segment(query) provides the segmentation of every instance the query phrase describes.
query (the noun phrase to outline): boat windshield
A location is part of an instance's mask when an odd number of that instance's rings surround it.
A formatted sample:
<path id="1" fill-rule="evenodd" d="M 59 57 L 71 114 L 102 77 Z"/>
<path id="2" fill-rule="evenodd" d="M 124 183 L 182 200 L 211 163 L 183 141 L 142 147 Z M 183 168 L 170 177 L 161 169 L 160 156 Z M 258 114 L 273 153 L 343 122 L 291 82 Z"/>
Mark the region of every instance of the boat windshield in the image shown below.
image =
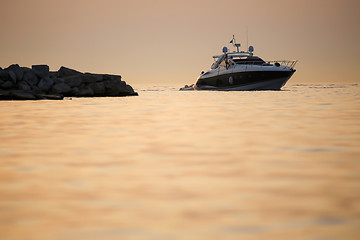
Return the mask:
<path id="1" fill-rule="evenodd" d="M 261 59 L 262 58 L 256 57 L 248 57 L 244 58 L 233 58 L 232 60 L 237 64 L 243 64 L 260 65 L 264 65 L 265 63 L 266 62 Z"/>

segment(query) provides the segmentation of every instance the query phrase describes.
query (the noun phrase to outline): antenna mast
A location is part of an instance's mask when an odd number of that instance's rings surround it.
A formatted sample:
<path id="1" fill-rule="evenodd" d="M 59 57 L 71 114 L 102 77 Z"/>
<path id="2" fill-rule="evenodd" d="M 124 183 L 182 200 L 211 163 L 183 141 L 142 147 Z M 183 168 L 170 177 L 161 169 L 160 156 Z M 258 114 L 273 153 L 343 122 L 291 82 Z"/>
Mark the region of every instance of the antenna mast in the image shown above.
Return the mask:
<path id="1" fill-rule="evenodd" d="M 248 25 L 246 28 L 247 42 L 247 50 L 249 48 L 248 43 Z"/>
<path id="2" fill-rule="evenodd" d="M 237 52 L 239 52 L 239 47 L 241 46 L 238 42 L 237 44 L 234 36 L 233 34 L 233 39 L 229 42 L 233 44 L 233 46 L 237 48 Z"/>

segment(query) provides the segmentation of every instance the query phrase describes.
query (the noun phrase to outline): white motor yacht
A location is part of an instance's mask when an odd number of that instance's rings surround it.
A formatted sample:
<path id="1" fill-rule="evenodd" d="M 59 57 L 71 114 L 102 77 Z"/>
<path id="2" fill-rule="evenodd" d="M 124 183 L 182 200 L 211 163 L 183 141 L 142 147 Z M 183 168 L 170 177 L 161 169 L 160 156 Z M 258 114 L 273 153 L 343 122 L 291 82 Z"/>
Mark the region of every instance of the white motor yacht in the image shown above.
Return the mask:
<path id="1" fill-rule="evenodd" d="M 237 44 L 234 36 L 231 42 L 236 49 L 237 50 L 229 53 L 227 47 L 223 47 L 223 54 L 219 55 L 213 56 L 214 60 L 210 70 L 201 73 L 195 84 L 190 86 L 186 86 L 179 90 L 217 90 L 228 91 L 251 90 L 280 90 L 292 76 L 296 70 L 294 68 L 297 61 L 290 60 L 274 61 L 264 61 L 259 57 L 253 55 L 254 47 L 250 46 L 247 51 L 239 51 L 240 44 Z"/>

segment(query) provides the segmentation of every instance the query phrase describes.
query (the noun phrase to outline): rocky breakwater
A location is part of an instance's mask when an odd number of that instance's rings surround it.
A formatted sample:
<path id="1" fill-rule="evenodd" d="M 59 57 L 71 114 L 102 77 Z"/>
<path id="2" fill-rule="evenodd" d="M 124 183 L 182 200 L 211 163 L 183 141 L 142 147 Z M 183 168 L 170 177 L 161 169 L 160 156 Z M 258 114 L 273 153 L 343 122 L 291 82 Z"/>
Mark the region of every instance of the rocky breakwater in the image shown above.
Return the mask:
<path id="1" fill-rule="evenodd" d="M 13 64 L 3 70 L 0 66 L 0 100 L 28 100 L 49 99 L 60 100 L 66 97 L 103 97 L 134 96 L 138 95 L 131 86 L 126 84 L 126 82 L 121 80 L 121 76 L 117 75 L 104 74 L 84 73 L 63 66 L 57 71 L 50 71 L 48 65 L 33 65 L 32 68 L 21 67 L 17 64 Z"/>

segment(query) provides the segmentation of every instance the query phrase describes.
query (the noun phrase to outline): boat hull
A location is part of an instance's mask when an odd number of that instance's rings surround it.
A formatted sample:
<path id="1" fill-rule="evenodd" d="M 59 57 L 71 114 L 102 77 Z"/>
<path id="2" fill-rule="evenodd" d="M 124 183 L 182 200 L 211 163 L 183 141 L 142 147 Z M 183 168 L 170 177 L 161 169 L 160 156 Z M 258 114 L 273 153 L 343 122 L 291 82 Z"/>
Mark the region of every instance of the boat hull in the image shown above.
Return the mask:
<path id="1" fill-rule="evenodd" d="M 235 91 L 258 90 L 280 90 L 286 83 L 291 77 L 295 71 L 294 69 L 286 71 L 263 71 L 249 72 L 251 71 L 243 72 L 231 73 L 208 77 L 200 77 L 194 87 L 195 90 L 206 90 L 229 91 Z"/>

